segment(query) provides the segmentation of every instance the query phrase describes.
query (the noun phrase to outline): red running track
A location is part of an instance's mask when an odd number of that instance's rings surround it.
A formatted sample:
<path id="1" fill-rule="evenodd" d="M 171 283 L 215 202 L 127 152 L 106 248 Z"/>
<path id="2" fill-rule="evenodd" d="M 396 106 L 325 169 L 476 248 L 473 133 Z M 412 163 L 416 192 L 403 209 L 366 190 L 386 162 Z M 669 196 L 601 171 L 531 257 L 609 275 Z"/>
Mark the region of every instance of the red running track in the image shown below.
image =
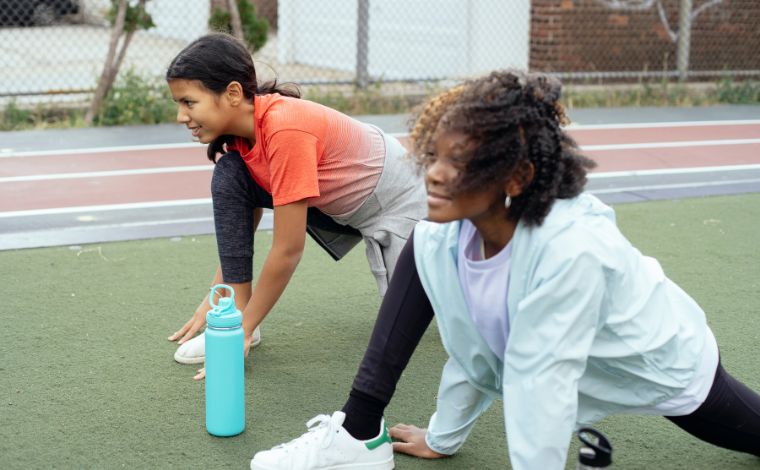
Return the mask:
<path id="1" fill-rule="evenodd" d="M 35 153 L 30 152 L 0 156 L 0 216 L 9 216 L 16 212 L 90 206 L 201 199 L 210 198 L 209 187 L 212 166 L 205 156 L 205 147 L 178 145 L 147 148 L 110 149 Z M 729 121 L 724 123 L 682 123 L 621 126 L 594 126 L 571 128 L 570 133 L 583 149 L 583 153 L 594 159 L 598 165 L 594 172 L 599 173 L 745 165 L 760 165 L 760 121 Z"/>

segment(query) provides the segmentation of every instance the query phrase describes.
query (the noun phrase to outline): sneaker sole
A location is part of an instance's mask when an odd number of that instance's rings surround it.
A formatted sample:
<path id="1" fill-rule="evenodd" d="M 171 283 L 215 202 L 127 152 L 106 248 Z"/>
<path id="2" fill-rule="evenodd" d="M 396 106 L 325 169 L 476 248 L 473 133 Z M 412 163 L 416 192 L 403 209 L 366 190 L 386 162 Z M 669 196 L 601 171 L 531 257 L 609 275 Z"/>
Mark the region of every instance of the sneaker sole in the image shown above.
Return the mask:
<path id="1" fill-rule="evenodd" d="M 205 362 L 205 356 L 190 357 L 186 357 L 179 354 L 179 350 L 174 355 L 174 360 L 179 363 L 184 364 L 199 364 Z M 254 348 L 260 345 L 261 341 L 261 337 L 259 337 L 257 341 L 251 343 L 251 348 Z"/>
<path id="2" fill-rule="evenodd" d="M 376 462 L 360 464 L 355 463 L 351 464 L 338 465 L 327 467 L 320 467 L 319 470 L 391 470 L 395 468 L 395 464 L 392 456 L 390 459 L 382 462 Z M 265 466 L 251 461 L 250 470 L 279 470 L 277 467 Z"/>
<path id="3" fill-rule="evenodd" d="M 193 357 L 186 357 L 179 354 L 178 350 L 174 355 L 174 360 L 179 363 L 184 364 L 197 364 L 205 362 L 205 356 Z"/>

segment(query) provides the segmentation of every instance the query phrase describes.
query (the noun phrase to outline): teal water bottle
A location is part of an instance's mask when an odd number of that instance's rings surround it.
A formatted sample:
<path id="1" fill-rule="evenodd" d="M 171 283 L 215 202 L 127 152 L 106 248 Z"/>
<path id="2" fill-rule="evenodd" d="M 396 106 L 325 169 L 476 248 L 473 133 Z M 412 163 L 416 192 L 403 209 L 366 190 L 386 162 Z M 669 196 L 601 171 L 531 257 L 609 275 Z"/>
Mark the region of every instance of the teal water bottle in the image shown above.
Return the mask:
<path id="1" fill-rule="evenodd" d="M 241 433 L 245 427 L 244 381 L 244 333 L 242 327 L 242 314 L 236 307 L 234 301 L 234 291 L 230 286 L 219 284 L 212 288 L 209 298 L 209 302 L 212 308 L 206 315 L 207 327 L 205 331 L 205 360 L 206 428 L 209 433 L 216 436 L 233 436 Z M 231 296 L 220 298 L 217 304 L 213 303 L 218 289 L 227 289 Z"/>

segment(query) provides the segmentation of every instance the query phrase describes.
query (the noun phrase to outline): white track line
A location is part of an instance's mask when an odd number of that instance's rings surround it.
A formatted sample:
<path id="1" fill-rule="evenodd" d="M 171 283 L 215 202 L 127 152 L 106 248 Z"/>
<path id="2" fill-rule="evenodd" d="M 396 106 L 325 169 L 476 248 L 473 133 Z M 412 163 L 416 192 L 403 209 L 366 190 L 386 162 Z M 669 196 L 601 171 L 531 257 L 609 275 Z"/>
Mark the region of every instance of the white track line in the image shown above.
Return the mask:
<path id="1" fill-rule="evenodd" d="M 198 204 L 211 204 L 210 199 L 194 199 L 196 200 L 158 201 L 150 203 L 122 204 L 95 206 L 86 206 L 41 210 L 8 212 L 0 213 L 0 218 L 23 216 L 63 214 L 67 213 L 90 212 L 156 207 L 162 207 Z M 672 184 L 637 186 L 602 189 L 589 189 L 589 192 L 596 195 L 644 191 L 682 189 L 710 186 L 712 187 L 736 184 L 747 184 L 760 183 L 760 179 L 746 179 L 742 180 L 734 180 Z M 193 223 L 213 223 L 213 217 L 204 217 L 169 220 L 132 222 L 100 225 L 97 224 L 59 229 L 49 229 L 39 230 L 34 232 L 58 230 L 77 230 L 85 228 L 110 229 L 144 227 Z M 273 224 L 273 215 L 271 210 L 266 210 L 259 227 L 265 230 Z"/>
<path id="2" fill-rule="evenodd" d="M 0 183 L 6 183 L 86 178 L 141 175 L 179 172 L 208 171 L 213 170 L 213 165 L 199 165 L 179 166 L 107 171 L 42 174 L 20 176 L 0 177 Z M 684 148 L 702 146 L 727 146 L 760 144 L 760 138 L 756 139 L 734 139 L 674 142 L 658 142 L 627 144 L 594 145 L 582 146 L 581 151 L 593 152 L 599 151 L 645 149 L 668 148 Z"/>
<path id="3" fill-rule="evenodd" d="M 200 205 L 211 204 L 211 198 L 192 199 L 103 205 L 77 206 L 56 208 L 0 212 L 0 218 L 53 215 L 87 212 L 96 212 L 120 210 L 143 209 L 192 205 Z M 720 173 L 724 172 L 760 170 L 760 164 L 742 165 L 664 169 L 656 170 L 642 170 L 590 173 L 588 179 L 597 180 L 625 177 L 684 174 L 711 173 Z M 684 183 L 673 185 L 664 185 L 640 186 L 628 188 L 624 187 L 599 190 L 589 190 L 590 192 L 598 194 L 610 192 L 636 191 L 648 188 L 662 189 L 695 186 L 714 186 L 731 184 L 752 183 L 760 181 L 756 179 Z"/>
<path id="4" fill-rule="evenodd" d="M 102 224 L 92 223 L 69 227 L 49 228 L 29 231 L 20 233 L 22 238 L 30 238 L 30 234 L 40 235 L 54 232 L 63 234 L 80 232 L 84 231 L 101 230 L 133 229 L 134 228 L 167 226 L 185 224 L 213 224 L 213 217 L 198 217 L 179 219 L 131 222 Z M 273 216 L 271 211 L 266 211 L 263 215 L 258 227 L 259 230 L 270 230 L 273 225 Z M 8 234 L 0 234 L 0 245 L 3 238 L 18 238 L 19 233 L 12 233 Z M 0 250 L 4 249 L 0 246 Z"/>
<path id="5" fill-rule="evenodd" d="M 672 184 L 652 185 L 610 188 L 606 189 L 589 189 L 588 191 L 593 194 L 604 194 L 630 192 L 646 191 L 670 189 L 680 189 L 700 187 L 707 187 L 722 186 L 740 184 L 751 184 L 758 183 L 760 188 L 760 179 L 727 180 L 706 182 L 678 183 Z"/>
<path id="6" fill-rule="evenodd" d="M 718 121 L 692 121 L 659 122 L 649 123 L 637 123 L 601 124 L 592 124 L 572 123 L 564 128 L 570 130 L 588 130 L 621 129 L 661 128 L 684 127 L 725 126 L 750 125 L 756 125 L 760 124 L 760 120 L 720 120 Z"/>
<path id="7" fill-rule="evenodd" d="M 171 144 L 158 144 L 125 146 L 99 147 L 52 150 L 28 151 L 21 151 L 17 152 L 10 149 L 4 149 L 0 150 L 0 158 L 33 157 L 56 156 L 63 156 L 85 154 L 116 152 L 127 152 L 153 150 L 175 149 L 192 148 L 205 149 L 204 145 L 197 143 L 175 143 Z"/>
<path id="8" fill-rule="evenodd" d="M 691 141 L 669 142 L 654 142 L 644 143 L 622 144 L 594 145 L 580 146 L 581 151 L 593 152 L 594 151 L 621 150 L 642 149 L 665 148 L 682 148 L 704 146 L 719 146 L 742 145 L 760 144 L 760 138 L 755 139 L 733 139 L 713 140 Z"/>
<path id="9" fill-rule="evenodd" d="M 126 176 L 152 174 L 171 173 L 202 171 L 209 171 L 213 170 L 213 165 L 195 165 L 193 166 L 184 166 L 162 167 L 127 170 L 98 171 L 92 172 L 60 173 L 54 174 L 43 174 L 8 177 L 0 177 L 0 183 L 6 183 L 36 181 L 61 180 L 64 179 L 89 178 L 119 176 Z"/>
<path id="10" fill-rule="evenodd" d="M 588 179 L 603 179 L 623 177 L 649 176 L 683 174 L 716 173 L 736 171 L 745 171 L 760 170 L 760 164 L 746 164 L 744 165 L 730 165 L 716 166 L 676 168 L 641 170 L 617 171 L 610 172 L 588 173 Z"/>
<path id="11" fill-rule="evenodd" d="M 749 120 L 727 120 L 705 121 L 685 121 L 663 122 L 641 123 L 596 124 L 586 124 L 574 122 L 563 128 L 571 131 L 629 129 L 642 129 L 651 128 L 655 129 L 666 128 L 693 127 L 722 126 L 745 126 L 760 125 L 760 120 L 747 119 Z M 408 137 L 409 133 L 391 133 L 390 135 L 399 138 Z"/>
<path id="12" fill-rule="evenodd" d="M 28 231 L 35 233 L 67 232 L 96 229 L 122 229 L 149 226 L 162 226 L 179 224 L 202 223 L 213 223 L 213 217 L 199 217 L 193 218 L 145 221 L 102 224 L 95 222 L 87 222 L 77 226 L 65 227 L 47 228 Z"/>
<path id="13" fill-rule="evenodd" d="M 98 229 L 111 228 L 125 228 L 140 227 L 148 225 L 153 226 L 196 223 L 213 223 L 213 217 L 198 217 L 196 218 L 173 219 L 169 220 L 146 221 L 136 222 L 130 222 L 111 224 L 95 225 Z"/>
<path id="14" fill-rule="evenodd" d="M 98 147 L 55 150 L 25 151 L 15 151 L 11 149 L 0 149 L 0 158 L 33 157 L 42 156 L 88 154 L 106 152 L 123 152 L 149 150 L 180 149 L 185 148 L 205 148 L 202 144 L 194 142 L 186 143 L 157 144 L 126 146 Z M 572 124 L 566 127 L 570 130 L 625 129 L 687 127 L 756 125 L 760 124 L 760 120 L 721 120 L 719 121 L 688 121 L 641 123 L 613 124 L 593 124 L 589 125 L 579 124 Z M 404 138 L 410 135 L 406 132 L 390 133 L 388 134 L 398 138 Z"/>
<path id="15" fill-rule="evenodd" d="M 149 202 L 82 206 L 76 206 L 56 208 L 27 210 L 0 212 L 0 218 L 65 214 L 72 213 L 138 209 L 184 206 L 189 205 L 200 205 L 211 204 L 211 198 L 200 198 L 198 199 L 172 200 L 170 201 L 153 201 Z"/>
<path id="16" fill-rule="evenodd" d="M 129 170 L 121 170 L 90 172 L 47 174 L 7 177 L 0 177 L 0 183 L 12 183 L 17 182 L 40 181 L 117 176 L 126 176 L 152 174 L 189 172 L 198 171 L 212 171 L 214 166 L 206 165 L 194 165 L 196 166 L 163 167 Z M 624 176 L 649 175 L 657 174 L 692 173 L 723 171 L 760 169 L 760 164 L 750 164 L 746 165 L 732 165 L 708 167 L 682 168 L 650 170 L 636 170 L 616 172 L 596 173 L 589 174 L 593 178 L 604 178 Z"/>

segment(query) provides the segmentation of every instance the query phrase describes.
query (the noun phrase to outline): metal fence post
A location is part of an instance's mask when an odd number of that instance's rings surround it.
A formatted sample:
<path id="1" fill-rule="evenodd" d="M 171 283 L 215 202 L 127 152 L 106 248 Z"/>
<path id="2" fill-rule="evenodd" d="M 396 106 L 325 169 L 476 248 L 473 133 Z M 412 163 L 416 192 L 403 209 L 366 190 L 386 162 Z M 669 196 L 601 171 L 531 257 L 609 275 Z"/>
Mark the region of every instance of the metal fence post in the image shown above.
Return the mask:
<path id="1" fill-rule="evenodd" d="M 369 81 L 368 66 L 369 30 L 369 0 L 358 0 L 357 33 L 357 53 L 355 78 L 357 87 L 363 89 L 367 87 Z"/>
<path id="2" fill-rule="evenodd" d="M 677 50 L 677 65 L 679 80 L 684 82 L 688 77 L 690 46 L 690 42 L 692 19 L 692 0 L 680 0 L 678 37 Z"/>

